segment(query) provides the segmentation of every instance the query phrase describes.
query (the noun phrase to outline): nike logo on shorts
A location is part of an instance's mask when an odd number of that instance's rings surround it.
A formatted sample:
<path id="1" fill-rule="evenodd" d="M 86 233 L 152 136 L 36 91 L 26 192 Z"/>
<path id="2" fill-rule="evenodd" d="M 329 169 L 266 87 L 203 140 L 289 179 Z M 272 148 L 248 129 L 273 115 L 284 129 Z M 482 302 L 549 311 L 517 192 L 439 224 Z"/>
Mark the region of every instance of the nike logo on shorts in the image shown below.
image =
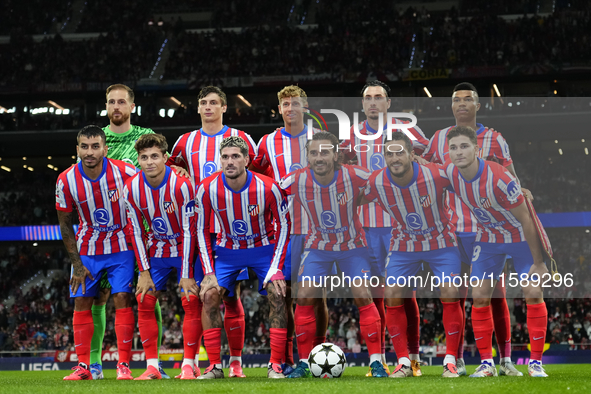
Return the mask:
<path id="1" fill-rule="evenodd" d="M 131 339 L 127 340 L 123 340 L 123 343 L 127 343 L 131 342 Z"/>
<path id="2" fill-rule="evenodd" d="M 448 332 L 448 336 L 449 334 L 450 336 L 458 333 L 460 331 L 455 331 L 457 332 L 451 332 L 453 333 Z"/>
<path id="3" fill-rule="evenodd" d="M 396 334 L 390 337 L 393 338 L 394 338 L 400 335 L 400 333 Z"/>
<path id="4" fill-rule="evenodd" d="M 378 332 L 375 332 L 371 334 L 368 334 L 368 337 L 370 337 L 376 334 Z"/>
<path id="5" fill-rule="evenodd" d="M 76 344 L 75 347 L 78 347 L 82 345 L 82 343 L 80 344 Z"/>
<path id="6" fill-rule="evenodd" d="M 301 337 L 299 336 L 306 334 L 304 333 L 299 333 L 301 334 L 296 334 L 296 337 Z"/>
<path id="7" fill-rule="evenodd" d="M 484 338 L 485 337 L 478 337 L 480 338 L 475 338 L 475 341 L 477 341 Z"/>
<path id="8" fill-rule="evenodd" d="M 196 342 L 192 343 L 188 343 L 188 346 L 192 346 L 196 344 Z"/>
<path id="9" fill-rule="evenodd" d="M 541 337 L 536 337 L 538 338 L 534 337 L 533 336 L 533 340 L 539 340 L 545 338 L 543 336 Z"/>
<path id="10" fill-rule="evenodd" d="M 232 327 L 231 326 L 230 331 L 234 331 L 233 330 L 241 328 L 241 326 L 237 326 L 239 327 Z"/>
<path id="11" fill-rule="evenodd" d="M 143 344 L 151 338 L 149 338 L 147 339 L 142 341 L 142 345 Z"/>

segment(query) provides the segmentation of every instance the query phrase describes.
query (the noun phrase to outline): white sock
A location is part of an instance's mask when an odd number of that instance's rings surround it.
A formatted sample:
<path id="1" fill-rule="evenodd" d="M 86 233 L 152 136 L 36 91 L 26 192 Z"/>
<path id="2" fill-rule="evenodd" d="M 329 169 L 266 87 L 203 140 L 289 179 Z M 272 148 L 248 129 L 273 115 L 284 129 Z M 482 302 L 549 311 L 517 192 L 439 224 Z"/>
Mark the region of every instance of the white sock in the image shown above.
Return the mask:
<path id="1" fill-rule="evenodd" d="M 382 364 L 386 364 L 387 363 L 385 354 L 383 352 L 381 355 L 381 360 Z"/>
<path id="2" fill-rule="evenodd" d="M 487 359 L 481 360 L 481 363 L 487 362 L 490 363 L 493 367 L 495 366 L 494 361 L 492 358 L 491 359 Z"/>
<path id="3" fill-rule="evenodd" d="M 459 361 L 464 362 L 464 359 L 462 358 L 457 358 L 456 361 L 456 365 Z"/>
<path id="4" fill-rule="evenodd" d="M 375 354 L 371 354 L 370 357 L 370 365 L 375 361 L 377 361 L 381 363 L 381 356 L 383 356 L 379 353 Z"/>
<path id="5" fill-rule="evenodd" d="M 410 360 L 419 361 L 420 361 L 420 359 L 419 354 L 409 354 Z"/>
<path id="6" fill-rule="evenodd" d="M 199 360 L 198 355 L 197 355 L 194 360 L 194 367 L 200 368 L 199 367 Z"/>
<path id="7" fill-rule="evenodd" d="M 239 361 L 240 365 L 242 365 L 242 361 L 241 356 L 230 356 L 229 362 L 230 364 L 234 361 Z"/>
<path id="8" fill-rule="evenodd" d="M 159 366 L 158 365 L 158 361 L 160 361 L 156 358 L 151 358 L 153 359 L 147 359 L 147 367 L 152 366 L 158 370 Z"/>
<path id="9" fill-rule="evenodd" d="M 186 365 L 190 365 L 192 369 L 193 367 L 194 369 L 194 360 L 192 359 L 184 358 L 181 367 L 182 368 Z"/>
<path id="10" fill-rule="evenodd" d="M 510 363 L 512 362 L 510 357 L 504 357 L 500 358 L 500 363 L 505 363 L 509 362 Z"/>
<path id="11" fill-rule="evenodd" d="M 443 364 L 445 365 L 449 363 L 454 364 L 455 366 L 456 362 L 456 357 L 452 355 L 446 355 L 444 359 L 444 360 Z"/>
<path id="12" fill-rule="evenodd" d="M 410 367 L 411 365 L 411 361 L 410 359 L 406 357 L 401 357 L 403 358 L 399 358 L 398 363 L 401 364 L 406 365 L 404 366 Z"/>

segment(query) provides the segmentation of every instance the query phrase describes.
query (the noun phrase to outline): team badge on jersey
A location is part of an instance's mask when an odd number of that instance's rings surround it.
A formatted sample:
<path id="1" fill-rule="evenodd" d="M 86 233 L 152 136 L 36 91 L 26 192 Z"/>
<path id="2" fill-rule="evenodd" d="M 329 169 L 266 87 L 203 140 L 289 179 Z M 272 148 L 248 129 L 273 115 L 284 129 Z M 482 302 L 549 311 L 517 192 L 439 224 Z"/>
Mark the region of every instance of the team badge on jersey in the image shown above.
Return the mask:
<path id="1" fill-rule="evenodd" d="M 487 209 L 491 207 L 491 205 L 490 201 L 486 198 L 482 197 L 481 199 L 480 197 L 480 203 L 482 207 Z"/>
<path id="2" fill-rule="evenodd" d="M 347 193 L 346 192 L 342 192 L 337 194 L 337 201 L 340 205 L 344 205 L 347 203 L 348 199 Z"/>
<path id="3" fill-rule="evenodd" d="M 111 202 L 116 202 L 119 198 L 119 193 L 118 189 L 108 190 L 108 195 Z"/>
<path id="4" fill-rule="evenodd" d="M 255 204 L 248 206 L 248 211 L 251 217 L 252 216 L 257 216 L 259 213 L 259 206 Z"/>
<path id="5" fill-rule="evenodd" d="M 168 202 L 166 201 L 163 203 L 165 211 L 170 214 L 171 213 L 173 213 L 175 209 L 174 204 L 172 202 Z"/>
<path id="6" fill-rule="evenodd" d="M 425 208 L 429 207 L 432 203 L 432 202 L 429 195 L 425 195 L 427 196 L 421 196 L 419 197 L 421 205 Z"/>

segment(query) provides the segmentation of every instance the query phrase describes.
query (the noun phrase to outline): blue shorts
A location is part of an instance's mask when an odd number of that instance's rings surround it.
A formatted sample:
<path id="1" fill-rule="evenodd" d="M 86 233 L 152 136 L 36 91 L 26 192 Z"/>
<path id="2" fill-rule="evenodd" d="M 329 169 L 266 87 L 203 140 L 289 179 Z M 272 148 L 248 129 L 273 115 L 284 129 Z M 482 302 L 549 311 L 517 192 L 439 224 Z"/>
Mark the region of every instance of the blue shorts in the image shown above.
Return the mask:
<path id="1" fill-rule="evenodd" d="M 157 291 L 165 290 L 168 279 L 174 268 L 176 268 L 177 278 L 177 285 L 180 281 L 181 277 L 182 257 L 172 257 L 170 258 L 150 258 L 150 266 L 151 264 L 150 274 L 155 285 Z M 194 279 L 199 287 L 203 278 L 203 273 L 201 268 L 198 265 L 194 271 Z"/>
<path id="2" fill-rule="evenodd" d="M 300 265 L 305 242 L 306 235 L 300 234 L 292 234 L 288 243 L 286 259 L 284 269 L 283 271 L 286 281 L 291 281 L 292 277 L 296 276 Z"/>
<path id="3" fill-rule="evenodd" d="M 236 250 L 219 247 L 216 248 L 215 267 L 215 273 L 218 285 L 227 289 L 226 295 L 230 297 L 235 296 L 235 287 L 240 275 L 241 271 L 249 268 L 253 270 L 257 276 L 259 284 L 259 293 L 266 295 L 267 293 L 263 288 L 263 282 L 269 270 L 275 249 L 275 244 L 264 246 L 249 249 L 242 249 Z M 242 265 L 237 265 L 237 262 L 247 262 L 246 268 Z"/>
<path id="4" fill-rule="evenodd" d="M 381 277 L 385 277 L 386 269 L 385 268 L 390 246 L 392 228 L 388 227 L 383 228 L 381 227 L 373 228 L 375 227 L 364 227 L 369 255 L 370 256 L 371 272 L 371 276 Z"/>
<path id="5" fill-rule="evenodd" d="M 399 277 L 406 278 L 405 284 L 410 277 L 417 275 L 423 263 L 428 263 L 434 275 L 440 278 L 442 283 L 451 281 L 453 276 L 459 276 L 461 270 L 460 253 L 456 247 L 449 247 L 445 248 L 421 252 L 400 252 L 392 251 L 388 256 L 388 261 L 386 266 L 387 284 L 395 284 Z M 389 279 L 393 278 L 395 282 Z"/>
<path id="6" fill-rule="evenodd" d="M 298 274 L 298 282 L 301 282 L 304 276 L 310 277 L 312 281 L 321 281 L 324 277 L 329 276 L 334 274 L 335 263 L 345 276 L 353 277 L 365 277 L 370 278 L 371 269 L 370 264 L 370 260 L 366 247 L 345 251 L 325 251 L 313 249 L 308 249 L 304 250 L 300 267 Z"/>
<path id="7" fill-rule="evenodd" d="M 238 281 L 249 280 L 249 277 L 248 268 L 243 268 L 240 272 L 237 279 Z M 215 233 L 211 233 L 211 244 L 214 251 L 214 256 L 217 249 L 216 241 L 217 239 L 217 234 Z M 202 267 L 200 268 L 201 272 L 201 278 L 203 278 L 203 274 Z M 197 281 L 197 274 L 195 271 L 195 277 Z M 200 259 L 198 259 L 198 262 L 200 262 Z M 199 264 L 195 263 L 197 264 L 195 265 L 201 265 Z"/>
<path id="8" fill-rule="evenodd" d="M 99 287 L 99 282 L 101 281 L 103 272 L 106 271 L 108 280 L 111 285 L 113 294 L 124 292 L 131 293 L 133 289 L 133 284 L 135 264 L 135 257 L 133 251 L 126 251 L 117 253 L 91 256 L 80 256 L 82 263 L 90 272 L 95 280 L 90 280 L 87 276 L 85 280 L 86 294 L 82 295 L 82 286 L 80 286 L 75 294 L 73 294 L 70 287 L 70 297 L 94 297 L 98 293 Z M 73 266 L 71 271 L 73 274 Z"/>
<path id="9" fill-rule="evenodd" d="M 513 258 L 513 265 L 520 278 L 522 274 L 528 275 L 531 267 L 534 263 L 528 243 L 524 241 L 516 243 L 494 243 L 476 242 L 474 246 L 472 262 L 472 269 L 471 278 L 486 279 L 491 279 L 498 280 L 505 266 L 506 259 L 510 256 Z"/>
<path id="10" fill-rule="evenodd" d="M 471 232 L 457 232 L 456 236 L 458 243 L 458 247 L 460 254 L 462 263 L 470 265 L 472 264 L 473 248 L 477 233 Z"/>

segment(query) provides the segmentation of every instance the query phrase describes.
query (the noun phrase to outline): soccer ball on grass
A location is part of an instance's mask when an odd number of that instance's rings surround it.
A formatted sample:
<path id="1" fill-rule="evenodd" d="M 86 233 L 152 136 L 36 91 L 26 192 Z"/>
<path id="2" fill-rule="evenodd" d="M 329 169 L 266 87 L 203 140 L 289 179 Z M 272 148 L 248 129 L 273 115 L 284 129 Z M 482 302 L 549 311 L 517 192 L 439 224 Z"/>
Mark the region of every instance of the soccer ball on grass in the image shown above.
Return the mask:
<path id="1" fill-rule="evenodd" d="M 317 378 L 339 378 L 343 373 L 346 367 L 346 357 L 342 350 L 337 346 L 331 343 L 323 343 L 313 348 L 308 358 L 310 373 Z"/>

